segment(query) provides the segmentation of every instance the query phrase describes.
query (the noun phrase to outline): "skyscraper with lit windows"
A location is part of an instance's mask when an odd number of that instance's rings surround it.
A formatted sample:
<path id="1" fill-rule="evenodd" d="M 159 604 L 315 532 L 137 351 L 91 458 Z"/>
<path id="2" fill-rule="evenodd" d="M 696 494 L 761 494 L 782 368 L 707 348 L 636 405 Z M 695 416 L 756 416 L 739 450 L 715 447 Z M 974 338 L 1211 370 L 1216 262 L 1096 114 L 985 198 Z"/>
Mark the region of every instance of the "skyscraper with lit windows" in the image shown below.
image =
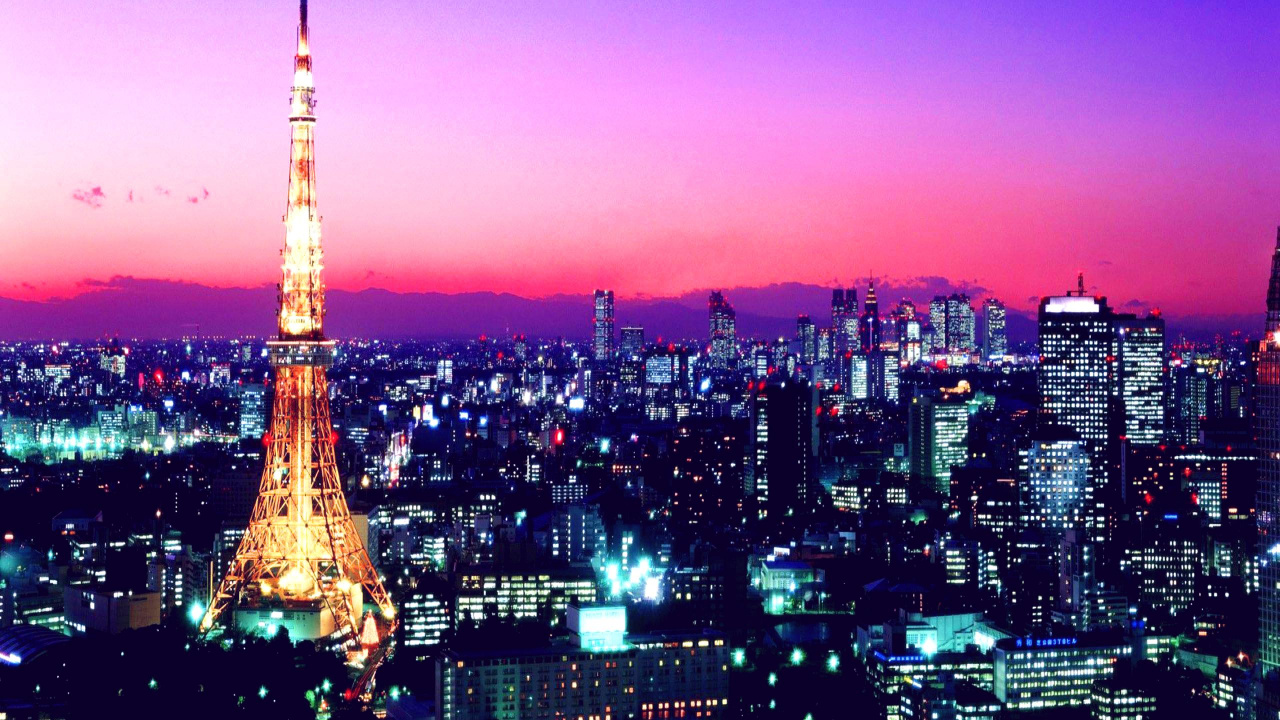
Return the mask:
<path id="1" fill-rule="evenodd" d="M 708 308 L 709 318 L 709 354 L 712 366 L 718 368 L 728 368 L 736 364 L 738 353 L 736 331 L 736 312 L 720 291 L 713 291 L 710 295 Z"/>
<path id="2" fill-rule="evenodd" d="M 856 341 L 857 335 L 858 314 L 857 309 L 857 294 L 855 289 L 833 289 L 831 302 L 832 330 L 834 342 L 833 355 L 838 358 L 842 358 L 847 351 L 851 350 Z"/>
<path id="3" fill-rule="evenodd" d="M 644 328 L 639 326 L 629 326 L 621 328 L 620 339 L 620 353 L 623 360 L 634 360 L 642 357 L 644 348 Z"/>
<path id="4" fill-rule="evenodd" d="M 1027 490 L 1026 518 L 1033 527 L 1059 533 L 1077 528 L 1084 504 L 1089 472 L 1089 457 L 1082 441 L 1075 432 L 1062 426 L 1047 426 L 1034 436 L 1024 455 L 1024 468 Z"/>
<path id="5" fill-rule="evenodd" d="M 1166 375 L 1164 320 L 1156 312 L 1144 318 L 1128 315 L 1118 315 L 1116 322 L 1117 344 L 1117 389 L 1123 409 L 1123 434 L 1129 444 L 1154 445 L 1164 441 L 1166 425 L 1165 379 Z"/>
<path id="6" fill-rule="evenodd" d="M 1258 571 L 1260 640 L 1259 660 L 1265 673 L 1270 673 L 1280 669 L 1280 231 L 1278 229 L 1267 297 L 1266 331 L 1257 351 L 1257 372 L 1255 434 L 1259 455 L 1256 512 L 1260 558 Z"/>
<path id="7" fill-rule="evenodd" d="M 967 352 L 976 350 L 975 333 L 975 315 L 968 295 L 956 293 L 948 296 L 935 296 L 930 304 L 930 322 L 934 333 L 933 349 L 951 352 Z"/>
<path id="8" fill-rule="evenodd" d="M 1003 357 L 1008 351 L 1008 345 L 1006 327 L 1006 309 L 1003 303 L 995 298 L 987 298 L 983 304 L 983 359 L 987 361 L 994 361 Z"/>
<path id="9" fill-rule="evenodd" d="M 806 365 L 813 365 L 818 359 L 818 338 L 815 325 L 808 315 L 802 315 L 797 317 L 796 340 L 800 362 Z"/>
<path id="10" fill-rule="evenodd" d="M 1042 299 L 1039 310 L 1039 328 L 1040 362 L 1038 378 L 1042 413 L 1047 421 L 1068 427 L 1080 436 L 1090 457 L 1090 482 L 1086 492 L 1086 515 L 1090 540 L 1106 540 L 1107 507 L 1118 493 L 1111 483 L 1112 449 L 1114 408 L 1113 399 L 1116 334 L 1112 312 L 1105 298 L 1085 294 L 1082 275 L 1076 291 Z"/>
<path id="11" fill-rule="evenodd" d="M 593 356 L 596 361 L 606 361 L 612 358 L 614 353 L 614 293 L 610 290 L 596 290 L 594 294 L 593 337 Z"/>
<path id="12" fill-rule="evenodd" d="M 944 393 L 940 395 L 921 395 L 913 398 L 908 413 L 908 449 L 911 476 L 926 483 L 945 496 L 950 494 L 950 481 L 953 467 L 965 465 L 968 461 L 969 407 L 960 394 Z"/>

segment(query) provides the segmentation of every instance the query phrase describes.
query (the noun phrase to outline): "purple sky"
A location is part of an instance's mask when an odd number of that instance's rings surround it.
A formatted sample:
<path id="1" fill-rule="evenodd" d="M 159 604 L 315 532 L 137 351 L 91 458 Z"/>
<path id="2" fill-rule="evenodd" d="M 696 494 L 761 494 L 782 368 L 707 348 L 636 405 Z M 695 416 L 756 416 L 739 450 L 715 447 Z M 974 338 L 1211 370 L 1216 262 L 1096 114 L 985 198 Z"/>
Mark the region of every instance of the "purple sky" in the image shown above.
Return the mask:
<path id="1" fill-rule="evenodd" d="M 317 166 L 331 285 L 423 291 L 503 290 L 534 296 L 612 286 L 623 296 L 673 294 L 704 287 L 935 276 L 981 284 L 1016 307 L 1069 286 L 1080 269 L 1099 292 L 1184 313 L 1253 312 L 1261 307 L 1277 220 L 1280 156 L 1280 3 L 952 2 L 924 3 L 455 3 L 315 0 L 310 10 L 318 97 Z M 276 282 L 287 171 L 287 103 L 297 6 L 287 1 L 9 0 L 0 5 L 0 296 L 35 299 L 69 295 L 117 275 L 244 287 Z"/>

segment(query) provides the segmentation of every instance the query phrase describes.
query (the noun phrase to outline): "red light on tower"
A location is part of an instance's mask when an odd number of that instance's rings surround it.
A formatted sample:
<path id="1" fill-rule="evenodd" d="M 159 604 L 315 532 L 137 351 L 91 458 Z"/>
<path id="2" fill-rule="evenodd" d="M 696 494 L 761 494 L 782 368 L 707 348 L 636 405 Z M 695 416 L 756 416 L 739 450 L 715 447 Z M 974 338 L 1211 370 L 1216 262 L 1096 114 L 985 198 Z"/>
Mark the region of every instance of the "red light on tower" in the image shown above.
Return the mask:
<path id="1" fill-rule="evenodd" d="M 557 428 L 554 437 L 554 445 L 563 445 L 565 438 L 565 431 L 561 428 Z"/>

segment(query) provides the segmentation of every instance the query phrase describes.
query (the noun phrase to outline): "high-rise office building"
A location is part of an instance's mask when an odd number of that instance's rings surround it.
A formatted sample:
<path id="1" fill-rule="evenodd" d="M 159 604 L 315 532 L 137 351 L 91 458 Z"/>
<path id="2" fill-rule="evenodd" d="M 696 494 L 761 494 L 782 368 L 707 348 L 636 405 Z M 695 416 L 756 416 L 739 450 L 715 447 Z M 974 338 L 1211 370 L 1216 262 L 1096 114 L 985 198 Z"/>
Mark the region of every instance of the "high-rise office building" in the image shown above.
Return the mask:
<path id="1" fill-rule="evenodd" d="M 862 352 L 869 353 L 879 349 L 881 341 L 881 327 L 878 308 L 878 301 L 875 291 L 874 284 L 870 284 L 865 300 L 864 311 L 859 321 L 859 342 Z"/>
<path id="2" fill-rule="evenodd" d="M 1138 600 L 1147 607 L 1167 609 L 1173 615 L 1190 607 L 1196 598 L 1196 590 L 1203 573 L 1204 561 L 1202 544 L 1204 536 L 1198 514 L 1167 512 L 1149 516 L 1143 535 L 1145 540 L 1130 556 L 1130 567 L 1138 588 Z"/>
<path id="3" fill-rule="evenodd" d="M 1280 230 L 1278 230 L 1267 296 L 1267 314 L 1265 334 L 1257 349 L 1257 371 L 1255 436 L 1259 454 L 1256 511 L 1260 557 L 1258 574 L 1260 639 L 1259 660 L 1265 674 L 1280 669 Z"/>
<path id="4" fill-rule="evenodd" d="M 736 312 L 720 291 L 713 291 L 710 295 L 708 308 L 709 316 L 709 353 L 712 366 L 719 368 L 731 367 L 736 363 L 738 352 L 736 332 Z"/>
<path id="5" fill-rule="evenodd" d="M 613 357 L 614 349 L 614 293 L 610 290 L 596 290 L 594 294 L 593 335 L 593 356 L 596 361 L 607 361 Z"/>
<path id="6" fill-rule="evenodd" d="M 807 512 L 816 499 L 817 420 L 815 416 L 816 390 L 808 382 L 776 378 L 767 382 L 757 383 L 750 397 L 749 412 L 746 493 L 757 497 L 769 516 L 778 518 Z"/>
<path id="7" fill-rule="evenodd" d="M 818 363 L 827 363 L 833 358 L 833 334 L 830 328 L 822 328 L 818 330 L 816 348 L 816 359 Z"/>
<path id="8" fill-rule="evenodd" d="M 846 359 L 846 364 L 848 368 L 848 374 L 846 378 L 846 397 L 852 400 L 867 400 L 870 396 L 869 357 L 863 352 L 851 352 Z"/>
<path id="9" fill-rule="evenodd" d="M 260 439 L 266 430 L 265 387 L 262 383 L 246 383 L 239 387 L 240 402 L 239 415 L 239 437 L 243 439 Z"/>
<path id="10" fill-rule="evenodd" d="M 872 399 L 896 403 L 899 397 L 900 363 L 899 356 L 891 352 L 880 350 L 876 350 L 865 355 L 867 375 L 867 396 Z"/>
<path id="11" fill-rule="evenodd" d="M 933 334 L 932 349 L 944 349 L 946 345 L 946 319 L 947 301 L 946 296 L 937 295 L 930 301 L 929 310 L 929 321 Z"/>
<path id="12" fill-rule="evenodd" d="M 1165 441 L 1165 341 L 1164 322 L 1157 312 L 1144 318 L 1128 315 L 1118 315 L 1116 319 L 1118 373 L 1117 371 L 1118 393 L 1123 410 L 1123 433 L 1128 443 L 1138 445 L 1153 445 Z"/>
<path id="13" fill-rule="evenodd" d="M 1183 444 L 1199 443 L 1202 424 L 1208 413 L 1208 400 L 1211 374 L 1207 366 L 1197 363 L 1178 359 L 1170 369 L 1169 378 L 1169 414 L 1168 439 L 1173 442 Z"/>
<path id="14" fill-rule="evenodd" d="M 946 346 L 949 351 L 956 352 L 967 352 L 976 350 L 975 331 L 976 324 L 973 310 L 969 297 L 963 294 L 953 294 L 946 299 Z"/>
<path id="15" fill-rule="evenodd" d="M 857 336 L 858 313 L 857 308 L 857 291 L 851 288 L 846 290 L 838 289 L 833 290 L 831 304 L 833 343 L 833 355 L 838 358 L 842 358 L 845 353 L 854 347 Z"/>
<path id="16" fill-rule="evenodd" d="M 1039 311 L 1040 364 L 1038 377 L 1042 412 L 1046 420 L 1070 428 L 1083 440 L 1090 458 L 1090 481 L 1085 501 L 1090 540 L 1105 541 L 1108 513 L 1119 494 L 1117 487 L 1112 487 L 1112 441 L 1115 437 L 1113 393 L 1116 336 L 1112 312 L 1105 298 L 1086 295 L 1082 275 L 1077 290 L 1064 295 L 1043 298 Z"/>
<path id="17" fill-rule="evenodd" d="M 925 482 L 945 496 L 950 494 L 950 480 L 953 466 L 964 466 L 968 459 L 969 411 L 968 403 L 956 393 L 944 393 L 939 395 L 920 395 L 913 398 L 909 408 L 908 429 L 908 452 L 912 477 Z"/>
<path id="18" fill-rule="evenodd" d="M 796 341 L 799 358 L 801 363 L 807 365 L 812 365 L 818 360 L 818 337 L 815 326 L 808 315 L 799 315 L 797 319 L 796 332 Z"/>
<path id="19" fill-rule="evenodd" d="M 983 359 L 989 361 L 1000 360 L 1008 351 L 1008 347 L 1006 327 L 1006 307 L 996 298 L 987 298 L 983 304 Z"/>
<path id="20" fill-rule="evenodd" d="M 1027 501 L 1024 505 L 1024 517 L 1032 527 L 1058 533 L 1077 528 L 1080 522 L 1088 483 L 1089 456 L 1083 442 L 1075 432 L 1063 426 L 1047 426 L 1034 436 L 1024 455 Z"/>
<path id="21" fill-rule="evenodd" d="M 893 314 L 893 321 L 900 359 L 905 365 L 909 366 L 919 362 L 924 351 L 921 321 L 917 316 L 914 303 L 908 299 L 903 299 L 898 305 Z"/>
<path id="22" fill-rule="evenodd" d="M 935 296 L 930 304 L 930 321 L 934 334 L 933 349 L 954 353 L 969 352 L 976 349 L 974 312 L 968 296 L 964 294 L 954 294 L 947 296 Z"/>
<path id="23" fill-rule="evenodd" d="M 720 526 L 736 517 L 738 501 L 743 489 L 743 459 L 745 447 L 741 420 L 688 418 L 677 426 L 670 446 L 673 463 L 672 496 L 672 518 L 680 532 L 694 532 Z"/>
<path id="24" fill-rule="evenodd" d="M 643 327 L 637 326 L 629 326 L 621 328 L 620 337 L 620 354 L 623 360 L 635 360 L 639 359 L 643 356 L 644 342 L 644 331 Z"/>

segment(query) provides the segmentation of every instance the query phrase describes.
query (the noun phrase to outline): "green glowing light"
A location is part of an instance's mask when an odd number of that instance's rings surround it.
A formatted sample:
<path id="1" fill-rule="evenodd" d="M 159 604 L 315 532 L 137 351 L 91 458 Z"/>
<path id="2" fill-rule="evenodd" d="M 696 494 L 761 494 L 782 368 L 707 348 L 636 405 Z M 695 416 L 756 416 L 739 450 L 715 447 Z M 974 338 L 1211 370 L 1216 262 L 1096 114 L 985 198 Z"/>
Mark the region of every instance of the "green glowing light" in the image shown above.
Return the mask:
<path id="1" fill-rule="evenodd" d="M 264 685 L 259 687 L 258 694 L 259 698 L 264 699 L 268 693 L 268 688 Z"/>
<path id="2" fill-rule="evenodd" d="M 742 667 L 745 665 L 746 659 L 745 649 L 739 648 L 733 650 L 732 657 L 733 665 L 736 667 Z"/>
<path id="3" fill-rule="evenodd" d="M 327 693 L 331 690 L 332 686 L 330 680 L 326 678 L 322 681 L 321 688 L 323 692 Z"/>
<path id="4" fill-rule="evenodd" d="M 832 652 L 828 657 L 826 663 L 827 670 L 831 672 L 838 672 L 840 665 L 840 659 L 838 654 Z"/>
<path id="5" fill-rule="evenodd" d="M 792 650 L 790 657 L 790 661 L 792 665 L 799 665 L 804 661 L 805 655 L 802 649 L 797 647 Z"/>
<path id="6" fill-rule="evenodd" d="M 152 678 L 148 683 L 148 687 L 153 690 L 157 688 L 158 683 L 157 683 L 156 679 Z"/>
<path id="7" fill-rule="evenodd" d="M 768 677 L 768 684 L 771 686 L 776 686 L 778 678 L 776 673 L 771 672 Z"/>

